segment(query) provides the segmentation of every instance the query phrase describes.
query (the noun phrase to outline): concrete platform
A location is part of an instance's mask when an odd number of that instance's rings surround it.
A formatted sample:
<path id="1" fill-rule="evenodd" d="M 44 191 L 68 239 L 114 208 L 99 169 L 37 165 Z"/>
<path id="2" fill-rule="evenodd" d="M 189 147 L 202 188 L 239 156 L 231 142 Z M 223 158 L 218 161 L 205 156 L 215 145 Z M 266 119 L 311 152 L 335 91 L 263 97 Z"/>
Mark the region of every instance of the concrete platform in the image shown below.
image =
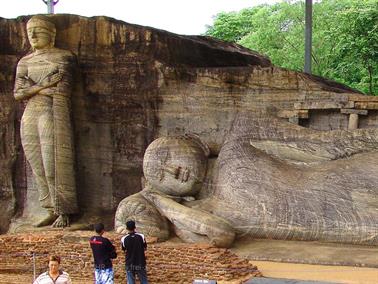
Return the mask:
<path id="1" fill-rule="evenodd" d="M 287 241 L 259 239 L 238 239 L 231 250 L 241 256 L 251 260 L 280 262 L 293 263 L 331 265 L 378 268 L 378 247 L 368 246 L 329 243 L 297 241 Z"/>

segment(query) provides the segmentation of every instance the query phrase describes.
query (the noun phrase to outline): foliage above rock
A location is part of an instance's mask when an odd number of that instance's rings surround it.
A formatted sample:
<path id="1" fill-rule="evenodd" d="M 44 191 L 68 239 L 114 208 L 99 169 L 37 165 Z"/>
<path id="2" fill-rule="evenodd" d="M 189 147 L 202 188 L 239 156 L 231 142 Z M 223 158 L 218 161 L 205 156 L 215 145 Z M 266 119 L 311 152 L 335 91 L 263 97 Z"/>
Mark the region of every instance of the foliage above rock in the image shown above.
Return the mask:
<path id="1" fill-rule="evenodd" d="M 314 74 L 338 81 L 372 95 L 378 95 L 378 2 L 374 0 L 324 0 L 322 1 L 314 1 L 313 8 L 313 46 L 312 53 Z M 304 1 L 286 1 L 273 5 L 262 5 L 237 12 L 221 13 L 216 16 L 213 26 L 208 27 L 206 34 L 223 40 L 236 42 L 244 46 L 255 50 L 269 56 L 274 64 L 283 67 L 296 70 L 302 70 L 304 65 L 304 46 L 305 8 Z"/>

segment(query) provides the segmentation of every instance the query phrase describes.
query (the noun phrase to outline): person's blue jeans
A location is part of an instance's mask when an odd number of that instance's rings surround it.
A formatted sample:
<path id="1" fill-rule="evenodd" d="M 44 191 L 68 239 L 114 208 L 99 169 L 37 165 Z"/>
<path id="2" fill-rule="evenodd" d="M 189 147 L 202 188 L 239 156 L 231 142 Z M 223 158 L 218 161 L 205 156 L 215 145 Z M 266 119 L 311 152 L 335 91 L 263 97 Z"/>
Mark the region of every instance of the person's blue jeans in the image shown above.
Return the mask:
<path id="1" fill-rule="evenodd" d="M 127 284 L 135 284 L 135 275 L 138 275 L 138 277 L 140 281 L 141 284 L 148 284 L 146 268 L 141 268 L 139 269 L 126 269 L 127 280 Z"/>

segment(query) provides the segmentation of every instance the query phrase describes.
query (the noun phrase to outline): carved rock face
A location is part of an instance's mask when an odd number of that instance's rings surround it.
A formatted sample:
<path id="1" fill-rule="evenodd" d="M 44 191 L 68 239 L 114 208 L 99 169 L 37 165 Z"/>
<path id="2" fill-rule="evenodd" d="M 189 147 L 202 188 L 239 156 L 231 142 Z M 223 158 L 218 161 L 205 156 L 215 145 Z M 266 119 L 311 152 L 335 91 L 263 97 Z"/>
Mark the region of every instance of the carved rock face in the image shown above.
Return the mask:
<path id="1" fill-rule="evenodd" d="M 295 240 L 316 240 L 347 243 L 378 245 L 378 215 L 377 162 L 378 152 L 378 131 L 374 129 L 361 129 L 349 131 L 314 131 L 278 121 L 272 118 L 253 119 L 250 114 L 243 114 L 235 121 L 232 133 L 223 147 L 218 158 L 219 169 L 216 182 L 215 196 L 210 205 L 208 201 L 202 205 L 202 209 L 206 209 L 226 220 L 241 233 L 257 238 L 265 238 Z M 260 136 L 259 145 L 250 142 Z M 304 152 L 309 155 L 297 155 Z M 300 160 L 293 162 L 298 156 Z M 284 135 L 279 134 L 279 128 Z M 278 146 L 281 151 L 276 151 Z M 307 161 L 303 162 L 303 156 Z"/>
<path id="2" fill-rule="evenodd" d="M 39 194 L 40 208 L 36 207 L 38 216 L 34 222 L 32 217 L 25 223 L 33 223 L 38 227 L 52 224 L 59 227 L 68 225 L 68 216 L 57 217 L 61 215 L 73 214 L 78 212 L 76 192 L 74 162 L 73 131 L 71 120 L 71 99 L 74 82 L 73 78 L 76 68 L 76 57 L 69 51 L 54 47 L 55 27 L 46 16 L 33 16 L 27 23 L 28 38 L 33 49 L 32 53 L 22 57 L 17 65 L 14 93 L 15 100 L 27 100 L 26 106 L 21 121 L 21 140 L 26 159 L 30 165 Z M 28 205 L 34 208 L 32 200 L 28 199 Z"/>
<path id="3" fill-rule="evenodd" d="M 303 73 L 287 70 L 272 66 L 269 59 L 239 46 L 206 37 L 177 35 L 147 27 L 138 26 L 104 17 L 87 18 L 73 15 L 52 15 L 57 28 L 56 47 L 77 54 L 79 66 L 71 102 L 75 150 L 77 191 L 80 210 L 88 214 L 111 220 L 119 202 L 125 198 L 141 190 L 142 160 L 147 145 L 156 137 L 179 135 L 194 132 L 209 145 L 213 158 L 218 155 L 231 131 L 237 113 L 244 110 L 255 116 L 268 112 L 281 120 L 322 131 L 347 129 L 349 113 L 344 111 L 366 111 L 360 116 L 358 128 L 378 128 L 378 102 L 376 97 L 362 96 L 345 86 Z M 32 170 L 25 164 L 19 131 L 23 106 L 13 99 L 14 73 L 18 60 L 30 49 L 25 26 L 29 16 L 10 20 L 0 18 L 0 147 L 0 232 L 7 231 L 12 216 L 32 213 L 25 201 L 34 200 L 38 206 L 38 193 L 32 178 Z M 319 154 L 338 158 L 340 148 L 348 151 L 340 139 L 339 147 L 326 151 L 313 146 L 317 143 L 310 135 L 304 144 L 295 137 L 290 141 L 284 138 L 294 131 L 290 128 L 273 127 L 269 118 L 268 123 L 251 125 L 248 145 L 282 158 L 300 158 L 305 162 Z M 170 186 L 161 185 L 157 161 L 149 160 L 146 173 L 149 182 L 162 191 L 183 195 L 195 193 L 199 188 L 175 179 L 176 173 L 171 177 L 165 171 L 163 181 Z M 250 224 L 254 215 L 248 211 L 250 200 L 234 198 L 224 202 L 232 208 L 228 212 L 237 225 Z M 225 192 L 226 188 L 211 189 L 208 196 Z M 352 177 L 358 182 L 367 173 L 361 172 Z M 362 146 L 371 148 L 368 136 Z M 353 143 L 358 144 L 365 139 L 356 140 L 351 133 Z M 219 204 L 220 213 L 225 211 L 224 204 Z M 179 176 L 186 178 L 186 174 L 180 169 Z M 205 173 L 199 173 L 199 184 Z M 240 202 L 245 202 L 247 207 L 240 206 Z M 154 170 L 156 177 L 149 177 Z M 210 172 L 209 182 L 214 178 Z M 172 178 L 168 183 L 164 178 Z"/>
<path id="4" fill-rule="evenodd" d="M 55 37 L 56 33 L 56 29 L 54 25 L 47 17 L 41 16 L 34 16 L 28 21 L 27 26 L 27 33 L 28 39 L 30 44 L 33 49 L 39 49 L 50 48 L 54 46 Z"/>
<path id="5" fill-rule="evenodd" d="M 181 196 L 195 195 L 201 187 L 204 177 L 206 173 L 207 163 L 206 151 L 200 143 L 200 142 L 190 138 L 162 137 L 152 142 L 147 149 L 144 157 L 143 168 L 144 174 L 147 180 L 152 187 L 168 195 Z"/>
<path id="6" fill-rule="evenodd" d="M 30 28 L 26 31 L 28 31 L 28 38 L 30 43 L 33 48 L 37 49 L 41 49 L 46 47 L 50 45 L 51 39 L 50 35 L 49 34 L 46 29 L 40 27 L 36 27 L 34 28 Z"/>

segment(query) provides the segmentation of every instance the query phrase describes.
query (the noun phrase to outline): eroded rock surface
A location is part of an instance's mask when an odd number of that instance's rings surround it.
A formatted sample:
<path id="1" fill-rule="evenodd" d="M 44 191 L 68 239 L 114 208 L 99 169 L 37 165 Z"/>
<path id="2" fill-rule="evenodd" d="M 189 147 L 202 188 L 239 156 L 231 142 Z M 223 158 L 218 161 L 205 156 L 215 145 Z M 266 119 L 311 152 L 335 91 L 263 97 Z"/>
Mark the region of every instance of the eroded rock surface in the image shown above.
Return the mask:
<path id="1" fill-rule="evenodd" d="M 40 212 L 47 211 L 46 217 L 37 213 L 35 226 L 40 227 L 52 224 L 55 227 L 65 227 L 69 225 L 69 215 L 78 213 L 75 182 L 73 132 L 70 113 L 71 109 L 70 101 L 75 72 L 76 58 L 70 51 L 54 48 L 56 31 L 55 24 L 46 16 L 38 15 L 31 18 L 27 24 L 28 39 L 34 51 L 20 60 L 17 65 L 14 92 L 15 99 L 19 101 L 26 100 L 26 106 L 21 121 L 20 133 L 23 150 L 28 162 L 31 167 L 38 192 L 41 209 Z"/>
<path id="2" fill-rule="evenodd" d="M 133 25 L 105 17 L 88 18 L 72 15 L 54 15 L 57 28 L 56 47 L 72 51 L 78 58 L 79 73 L 72 97 L 72 109 L 77 168 L 76 166 L 79 206 L 83 215 L 76 217 L 85 224 L 97 218 L 112 220 L 117 206 L 121 200 L 141 190 L 142 160 L 146 148 L 156 137 L 194 133 L 209 146 L 211 159 L 215 160 L 219 153 L 219 168 L 215 167 L 205 179 L 211 182 L 201 193 L 201 198 L 210 197 L 224 206 L 228 220 L 243 233 L 242 227 L 257 224 L 264 229 L 256 235 L 274 237 L 271 228 L 279 226 L 277 237 L 291 238 L 288 227 L 299 228 L 293 236 L 305 239 L 309 236 L 344 241 L 332 233 L 343 234 L 342 224 L 356 231 L 344 239 L 354 242 L 365 242 L 376 225 L 373 220 L 376 209 L 374 194 L 375 179 L 373 160 L 376 145 L 374 132 L 378 125 L 378 98 L 361 95 L 348 87 L 313 76 L 272 66 L 269 59 L 239 46 L 200 36 L 182 36 L 151 28 Z M 11 217 L 33 214 L 39 202 L 31 171 L 22 153 L 19 134 L 20 120 L 24 106 L 14 102 L 13 95 L 14 76 L 17 61 L 29 51 L 25 25 L 29 17 L 22 17 L 12 20 L 0 19 L 0 136 L 1 168 L 0 179 L 0 208 L 4 211 L 0 218 L 1 232 L 7 231 Z M 239 112 L 249 112 L 249 128 L 233 140 Z M 308 207 L 312 197 L 322 209 L 293 210 L 299 206 Z M 328 204 L 330 199 L 343 203 L 343 213 L 335 212 L 336 208 Z M 229 182 L 234 179 L 253 185 L 234 188 Z M 345 215 L 348 206 L 360 213 Z M 262 165 L 257 169 L 250 169 L 248 165 L 253 162 Z M 345 185 L 353 191 L 344 194 L 341 187 Z M 223 181 L 234 169 L 237 174 Z M 321 236 L 319 228 L 331 231 Z M 264 181 L 271 175 L 270 179 L 264 192 Z M 325 213 L 320 217 L 310 217 L 317 212 Z M 358 209 L 366 203 L 366 211 Z M 238 176 L 243 170 L 248 176 Z M 258 198 L 269 199 L 265 204 Z M 271 185 L 275 179 L 279 187 Z M 307 229 L 314 233 L 303 234 Z M 229 194 L 235 197 L 227 201 Z M 326 188 L 324 196 L 320 191 Z M 319 166 L 324 162 L 329 166 Z"/>
<path id="3" fill-rule="evenodd" d="M 273 118 L 255 118 L 247 114 L 241 114 L 235 122 L 232 133 L 222 148 L 218 158 L 218 172 L 214 196 L 201 206 L 226 219 L 241 233 L 258 238 L 313 240 L 367 244 L 378 244 L 378 192 L 377 188 L 378 178 L 376 174 L 378 167 L 376 161 L 378 157 L 378 129 L 373 129 L 322 131 L 315 131 L 280 122 Z M 278 133 L 283 130 L 283 135 Z"/>
<path id="4" fill-rule="evenodd" d="M 153 141 L 146 150 L 143 163 L 143 169 L 146 180 L 146 186 L 141 192 L 125 198 L 118 206 L 115 217 L 115 227 L 118 232 L 125 232 L 125 223 L 130 220 L 135 220 L 139 231 L 150 237 L 157 237 L 159 241 L 169 237 L 168 220 L 176 234 L 184 241 L 191 242 L 209 243 L 218 247 L 230 247 L 235 239 L 235 234 L 234 230 L 227 221 L 206 211 L 181 205 L 184 200 L 195 200 L 195 196 L 201 190 L 207 169 L 207 158 L 209 154 L 209 149 L 198 137 L 188 136 L 178 137 L 161 137 Z"/>

